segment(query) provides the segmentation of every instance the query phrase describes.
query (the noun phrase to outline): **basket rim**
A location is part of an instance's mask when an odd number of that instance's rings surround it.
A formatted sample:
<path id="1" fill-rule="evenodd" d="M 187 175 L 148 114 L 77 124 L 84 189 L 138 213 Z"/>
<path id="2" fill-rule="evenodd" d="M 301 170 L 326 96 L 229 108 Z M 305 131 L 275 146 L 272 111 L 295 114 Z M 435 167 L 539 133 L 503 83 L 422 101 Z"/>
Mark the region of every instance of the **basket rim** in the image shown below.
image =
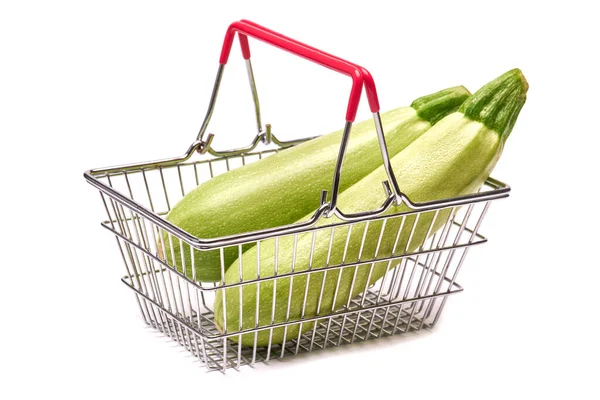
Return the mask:
<path id="1" fill-rule="evenodd" d="M 156 168 L 177 166 L 186 161 L 195 153 L 201 142 L 195 141 L 183 156 L 154 161 L 135 163 L 112 167 L 89 169 L 83 175 L 87 182 L 106 195 L 131 209 L 169 233 L 184 241 L 198 250 L 211 250 L 279 236 L 301 233 L 317 224 L 329 212 L 329 204 L 323 202 L 310 219 L 304 222 L 285 225 L 271 228 L 212 238 L 202 238 L 191 234 L 175 225 L 159 214 L 149 209 L 117 190 L 105 184 L 98 178 L 112 173 L 119 174 L 128 172 L 151 170 Z M 508 197 L 511 189 L 509 185 L 489 176 L 483 185 L 492 189 L 487 191 L 455 197 L 425 202 L 413 202 L 407 197 L 403 197 L 403 204 L 408 207 L 410 211 L 388 214 L 383 214 L 395 204 L 395 196 L 391 192 L 378 209 L 351 215 L 344 214 L 341 210 L 337 209 L 335 215 L 343 221 L 327 227 L 346 225 L 362 221 L 370 221 L 453 207 L 495 200 Z M 225 156 L 213 160 L 231 158 L 235 156 Z M 248 152 L 243 155 L 251 155 L 255 153 Z"/>

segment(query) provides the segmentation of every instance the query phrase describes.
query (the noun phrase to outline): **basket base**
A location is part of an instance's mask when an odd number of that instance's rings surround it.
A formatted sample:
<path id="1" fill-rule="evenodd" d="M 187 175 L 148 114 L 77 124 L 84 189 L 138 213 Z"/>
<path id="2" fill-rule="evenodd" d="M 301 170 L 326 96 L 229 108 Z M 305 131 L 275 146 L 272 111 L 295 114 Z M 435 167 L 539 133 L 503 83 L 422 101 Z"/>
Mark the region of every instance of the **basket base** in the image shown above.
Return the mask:
<path id="1" fill-rule="evenodd" d="M 316 328 L 289 340 L 283 345 L 273 345 L 269 347 L 244 347 L 226 338 L 208 339 L 193 328 L 159 306 L 134 288 L 135 293 L 143 318 L 148 325 L 170 337 L 199 359 L 207 369 L 224 371 L 229 368 L 237 369 L 242 366 L 284 357 L 313 351 L 407 332 L 433 328 L 445 304 L 448 295 L 411 301 L 379 308 L 361 309 L 342 315 L 326 317 L 317 320 Z M 200 315 L 207 333 L 213 334 L 218 333 L 215 326 L 206 326 L 206 322 L 213 321 L 212 311 Z M 368 291 L 363 307 L 375 306 L 378 294 L 374 291 Z M 354 299 L 350 308 L 358 308 L 360 299 Z"/>

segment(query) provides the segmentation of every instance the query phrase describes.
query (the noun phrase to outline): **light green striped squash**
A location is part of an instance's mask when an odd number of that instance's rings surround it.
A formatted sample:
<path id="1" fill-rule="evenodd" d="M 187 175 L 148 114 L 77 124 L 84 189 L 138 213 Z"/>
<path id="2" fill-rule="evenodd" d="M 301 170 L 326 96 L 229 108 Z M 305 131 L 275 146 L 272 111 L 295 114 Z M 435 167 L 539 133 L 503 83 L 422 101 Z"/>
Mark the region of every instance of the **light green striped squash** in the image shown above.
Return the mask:
<path id="1" fill-rule="evenodd" d="M 413 201 L 420 202 L 453 197 L 476 192 L 483 184 L 496 164 L 525 100 L 528 85 L 520 71 L 516 68 L 488 83 L 466 101 L 457 112 L 448 115 L 391 160 L 400 188 Z M 213 318 L 220 332 L 225 332 L 224 308 L 225 304 L 227 333 L 278 323 L 300 320 L 306 292 L 305 318 L 316 316 L 325 272 L 312 272 L 307 290 L 307 274 L 294 277 L 290 296 L 290 278 L 281 278 L 276 281 L 275 299 L 273 295 L 275 280 L 261 282 L 258 294 L 259 317 L 256 322 L 257 288 L 255 283 L 244 286 L 241 295 L 239 287 L 217 290 Z M 388 266 L 388 262 L 377 262 L 371 270 L 371 264 L 344 268 L 334 305 L 333 300 L 340 270 L 335 268 L 327 273 L 323 287 L 319 315 L 327 314 L 338 309 L 384 275 Z M 347 213 L 372 210 L 378 208 L 386 196 L 380 183 L 387 178 L 384 169 L 380 167 L 342 193 L 339 198 L 339 207 Z M 395 254 L 417 249 L 427 237 L 428 231 L 432 234 L 446 223 L 450 210 L 439 213 L 430 229 L 434 215 L 433 211 L 421 214 L 415 227 L 413 238 L 407 247 L 407 241 L 416 216 L 406 218 Z M 326 266 L 329 255 L 329 265 L 341 264 L 348 231 L 334 234 L 330 255 L 328 229 L 321 238 L 316 240 L 312 263 L 313 270 Z M 225 274 L 226 284 L 257 278 L 257 245 L 244 253 L 240 260 L 235 260 Z M 294 271 L 303 271 L 309 268 L 312 233 L 305 233 L 298 236 Z M 401 217 L 388 220 L 377 256 L 381 258 L 392 255 L 393 246 L 401 223 Z M 278 245 L 277 264 L 278 275 L 291 272 L 294 245 L 292 239 L 281 238 Z M 271 239 L 260 246 L 260 277 L 274 276 L 275 246 Z M 370 225 L 360 259 L 365 260 L 374 257 L 382 222 L 374 220 Z M 364 228 L 363 224 L 355 226 L 350 237 L 345 263 L 350 263 L 357 260 Z M 258 332 L 256 343 L 257 347 L 269 344 L 270 328 Z M 250 347 L 254 344 L 255 334 L 251 333 L 230 338 Z M 272 329 L 271 344 L 283 343 L 284 327 Z M 300 326 L 299 322 L 288 326 L 286 340 L 298 337 Z M 409 211 L 405 205 L 390 208 L 389 213 Z M 303 323 L 302 332 L 311 329 L 314 323 Z M 333 217 L 325 223 L 335 223 L 338 219 Z M 285 318 L 290 298 L 289 318 Z M 352 293 L 351 286 L 356 270 L 356 275 Z M 238 273 L 241 260 L 242 276 Z"/>

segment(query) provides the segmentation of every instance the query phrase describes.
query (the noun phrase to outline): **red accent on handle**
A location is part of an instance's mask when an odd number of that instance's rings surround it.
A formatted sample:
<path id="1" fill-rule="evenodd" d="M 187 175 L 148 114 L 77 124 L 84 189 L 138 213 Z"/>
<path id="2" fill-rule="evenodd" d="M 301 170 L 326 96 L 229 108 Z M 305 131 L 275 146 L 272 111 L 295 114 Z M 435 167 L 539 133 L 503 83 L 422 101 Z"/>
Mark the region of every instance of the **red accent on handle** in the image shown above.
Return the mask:
<path id="1" fill-rule="evenodd" d="M 369 71 L 362 67 L 360 68 L 364 76 L 364 84 L 367 97 L 370 108 L 373 113 L 378 112 L 380 108 L 377 92 L 374 80 L 371 75 Z"/>
<path id="2" fill-rule="evenodd" d="M 250 51 L 248 41 L 248 39 L 246 35 L 239 33 L 239 39 L 243 57 L 246 60 L 250 59 Z"/>
<path id="3" fill-rule="evenodd" d="M 371 111 L 376 112 L 380 110 L 375 84 L 370 73 L 362 67 L 312 47 L 254 23 L 246 20 L 241 20 L 231 24 L 226 33 L 220 58 L 220 64 L 227 64 L 235 33 L 238 32 L 244 60 L 250 57 L 247 35 L 292 53 L 326 67 L 351 77 L 353 82 L 346 115 L 346 121 L 353 122 L 356 116 L 363 86 L 364 85 Z"/>

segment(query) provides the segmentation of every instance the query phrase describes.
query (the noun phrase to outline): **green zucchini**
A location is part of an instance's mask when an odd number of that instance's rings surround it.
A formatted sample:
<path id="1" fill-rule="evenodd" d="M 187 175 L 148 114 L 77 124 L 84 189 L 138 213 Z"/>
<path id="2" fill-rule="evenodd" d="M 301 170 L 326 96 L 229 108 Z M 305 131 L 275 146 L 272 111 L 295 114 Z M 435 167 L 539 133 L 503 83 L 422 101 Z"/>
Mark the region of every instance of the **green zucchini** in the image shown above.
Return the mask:
<path id="1" fill-rule="evenodd" d="M 448 115 L 391 160 L 400 189 L 413 201 L 420 202 L 453 197 L 476 192 L 484 183 L 499 158 L 506 140 L 526 99 L 527 83 L 519 70 L 515 69 L 488 83 L 466 101 L 457 112 Z M 339 289 L 333 305 L 340 269 L 333 269 L 327 272 L 315 272 L 294 277 L 290 296 L 290 277 L 261 282 L 258 292 L 256 283 L 238 287 L 216 291 L 214 319 L 219 330 L 224 333 L 224 302 L 227 316 L 227 333 L 264 326 L 312 317 L 329 313 L 337 310 L 384 275 L 389 267 L 387 261 L 344 268 L 339 281 Z M 397 231 L 402 228 L 396 254 L 413 251 L 447 221 L 450 211 L 439 211 L 438 216 L 432 211 L 421 214 L 417 223 L 414 213 L 401 225 L 401 218 L 388 219 L 378 252 L 376 248 L 382 225 L 382 220 L 373 221 L 369 224 L 364 247 L 360 248 L 365 224 L 355 225 L 349 240 L 347 230 L 330 238 L 330 229 L 321 231 L 314 242 L 314 253 L 310 258 L 313 236 L 310 232 L 299 235 L 294 245 L 292 237 L 266 241 L 248 250 L 225 273 L 226 284 L 257 279 L 257 258 L 260 259 L 260 278 L 272 276 L 277 262 L 277 274 L 291 273 L 293 263 L 295 272 L 332 265 L 392 255 Z M 358 212 L 376 209 L 386 196 L 381 185 L 387 176 L 381 167 L 342 193 L 338 198 L 340 208 L 346 212 Z M 256 337 L 256 346 L 282 343 L 284 339 L 284 327 L 260 330 Z M 230 337 L 250 347 L 255 341 L 255 333 Z M 289 325 L 285 334 L 288 340 L 299 336 L 300 323 Z M 406 205 L 391 207 L 388 213 L 409 211 Z M 302 323 L 302 332 L 311 329 L 314 323 Z M 407 242 L 414 224 L 413 240 Z M 259 308 L 257 322 L 256 317 L 257 295 Z M 335 216 L 327 224 L 339 222 Z M 286 312 L 290 301 L 289 318 Z M 275 258 L 275 245 L 279 249 Z M 304 301 L 306 305 L 303 315 L 302 310 Z"/>
<path id="2" fill-rule="evenodd" d="M 167 215 L 166 219 L 194 236 L 202 238 L 215 238 L 290 224 L 319 207 L 320 191 L 330 188 L 341 139 L 342 131 L 337 131 L 290 148 L 264 159 L 218 176 L 202 184 L 184 196 Z M 414 100 L 411 107 L 399 108 L 382 114 L 381 118 L 390 155 L 397 154 L 444 116 L 456 110 L 470 94 L 463 86 L 446 89 Z M 373 120 L 366 120 L 353 126 L 345 158 L 340 190 L 344 190 L 377 168 L 382 163 Z M 221 281 L 221 263 L 219 250 L 194 252 L 194 263 L 197 281 Z M 181 245 L 175 237 L 168 237 L 165 233 L 159 247 L 159 256 L 182 271 Z M 238 256 L 238 250 L 234 247 L 224 249 L 224 265 L 229 266 Z M 189 245 L 183 245 L 187 276 L 193 276 Z"/>

